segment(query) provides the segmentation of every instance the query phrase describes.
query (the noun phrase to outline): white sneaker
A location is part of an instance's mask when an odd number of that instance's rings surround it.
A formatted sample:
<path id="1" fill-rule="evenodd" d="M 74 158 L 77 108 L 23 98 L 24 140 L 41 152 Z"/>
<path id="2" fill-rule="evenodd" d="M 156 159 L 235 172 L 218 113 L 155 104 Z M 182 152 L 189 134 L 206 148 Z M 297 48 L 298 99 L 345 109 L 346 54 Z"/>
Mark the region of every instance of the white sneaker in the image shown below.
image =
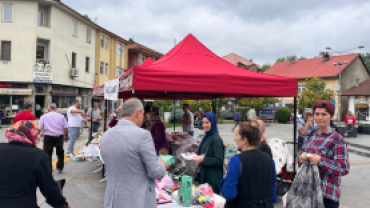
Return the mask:
<path id="1" fill-rule="evenodd" d="M 69 153 L 65 156 L 70 157 L 75 156 L 75 154 L 73 153 Z"/>

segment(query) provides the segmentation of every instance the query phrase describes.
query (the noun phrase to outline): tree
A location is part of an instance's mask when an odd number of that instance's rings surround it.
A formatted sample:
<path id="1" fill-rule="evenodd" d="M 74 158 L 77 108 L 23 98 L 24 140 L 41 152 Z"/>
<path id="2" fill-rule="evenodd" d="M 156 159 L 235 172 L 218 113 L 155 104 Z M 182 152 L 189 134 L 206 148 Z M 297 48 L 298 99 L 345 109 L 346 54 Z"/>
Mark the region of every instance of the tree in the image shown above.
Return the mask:
<path id="1" fill-rule="evenodd" d="M 296 61 L 297 60 L 297 56 L 295 55 L 290 55 L 292 56 L 281 57 L 276 59 L 276 64 L 277 62 L 281 62 L 290 61 L 293 57 Z"/>
<path id="2" fill-rule="evenodd" d="M 271 64 L 264 64 L 264 66 L 263 64 L 261 68 L 260 68 L 262 72 L 264 72 L 271 67 Z"/>
<path id="3" fill-rule="evenodd" d="M 269 98 L 244 98 L 240 99 L 237 101 L 240 106 L 245 107 L 255 107 L 257 113 L 257 115 L 260 110 L 262 110 L 266 105 L 270 104 L 272 104 L 277 100 L 274 98 L 267 97 Z"/>
<path id="4" fill-rule="evenodd" d="M 363 60 L 368 70 L 370 70 L 370 53 L 365 53 L 367 54 L 361 54 Z"/>
<path id="5" fill-rule="evenodd" d="M 320 100 L 328 100 L 332 102 L 334 101 L 334 91 L 330 89 L 325 89 L 325 82 L 321 79 L 317 77 L 313 77 L 311 78 L 307 78 L 306 81 L 306 87 L 298 97 L 298 111 L 302 113 L 305 108 L 311 108 L 315 101 Z"/>

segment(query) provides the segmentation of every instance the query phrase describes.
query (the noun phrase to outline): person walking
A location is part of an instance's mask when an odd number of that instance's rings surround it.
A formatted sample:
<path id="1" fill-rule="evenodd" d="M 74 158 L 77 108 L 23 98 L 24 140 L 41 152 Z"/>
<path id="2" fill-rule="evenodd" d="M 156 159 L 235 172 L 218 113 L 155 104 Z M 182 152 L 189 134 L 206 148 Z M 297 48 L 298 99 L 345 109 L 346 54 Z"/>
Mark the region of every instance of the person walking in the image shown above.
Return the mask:
<path id="1" fill-rule="evenodd" d="M 235 128 L 240 124 L 241 120 L 241 115 L 239 110 L 237 110 L 234 115 L 234 122 L 235 124 L 231 131 L 234 132 Z"/>
<path id="2" fill-rule="evenodd" d="M 2 125 L 6 124 L 10 124 L 10 119 L 8 118 L 9 114 L 9 110 L 10 109 L 6 108 L 2 111 L 0 111 L 0 124 Z"/>
<path id="3" fill-rule="evenodd" d="M 36 120 L 36 117 L 31 113 L 32 111 L 32 104 L 28 102 L 27 102 L 25 103 L 24 103 L 23 107 L 23 111 L 17 114 L 16 115 L 13 120 L 13 124 L 17 123 L 19 121 L 23 121 Z"/>
<path id="4" fill-rule="evenodd" d="M 0 158 L 2 158 L 0 165 L 0 207 L 5 208 L 21 208 L 25 207 L 30 208 L 38 208 L 37 199 L 37 187 L 46 199 L 45 201 L 52 207 L 59 208 L 70 208 L 70 206 L 62 195 L 59 187 L 53 178 L 48 155 L 36 146 L 39 140 L 39 136 L 36 131 L 37 126 L 35 126 L 29 121 L 20 121 L 6 130 L 5 137 L 10 143 L 0 143 Z"/>
<path id="5" fill-rule="evenodd" d="M 260 138 L 258 122 L 255 119 L 249 122 L 241 124 L 237 129 L 235 133 L 234 139 L 238 148 L 243 151 L 238 155 L 233 156 L 230 160 L 226 177 L 221 182 L 221 192 L 224 198 L 227 200 L 225 208 L 238 208 L 242 207 L 249 208 L 273 208 L 274 183 L 276 179 L 273 159 L 269 155 L 258 150 Z"/>
<path id="6" fill-rule="evenodd" d="M 354 115 L 351 111 L 348 111 L 347 115 L 345 119 L 346 131 L 344 135 L 346 137 L 348 136 L 350 132 L 352 132 L 355 128 L 356 121 L 356 117 Z"/>
<path id="7" fill-rule="evenodd" d="M 82 111 L 77 109 L 80 107 L 80 102 L 79 100 L 75 100 L 74 104 L 70 107 L 67 109 L 68 125 L 68 134 L 69 138 L 67 146 L 67 152 L 66 157 L 70 157 L 74 155 L 74 146 L 75 142 L 77 139 L 80 131 L 82 120 L 87 120 L 80 117 L 87 115 Z"/>
<path id="8" fill-rule="evenodd" d="M 341 182 L 341 177 L 347 175 L 350 170 L 349 156 L 346 141 L 334 129 L 330 127 L 330 121 L 334 116 L 335 106 L 331 101 L 323 100 L 318 100 L 313 105 L 313 109 L 314 119 L 319 129 L 306 133 L 303 146 L 299 152 L 299 163 L 303 164 L 307 159 L 311 165 L 317 165 L 318 167 L 321 179 L 321 186 L 324 200 L 325 208 L 338 208 L 341 192 L 340 186 Z"/>
<path id="9" fill-rule="evenodd" d="M 218 194 L 220 193 L 220 181 L 223 176 L 224 148 L 223 139 L 219 136 L 217 124 L 217 118 L 215 114 L 211 112 L 207 112 L 203 117 L 203 128 L 205 132 L 205 135 L 201 142 L 197 151 L 197 155 L 193 159 L 195 163 L 199 164 L 199 184 L 208 183 L 212 187 L 214 192 Z"/>
<path id="10" fill-rule="evenodd" d="M 184 113 L 182 118 L 180 118 L 180 122 L 181 122 L 183 127 L 183 131 L 186 132 L 193 137 L 194 135 L 194 119 L 193 115 L 190 110 L 188 104 L 184 104 L 183 107 L 183 109 Z"/>
<path id="11" fill-rule="evenodd" d="M 247 119 L 250 120 L 256 120 L 257 119 L 256 112 L 254 108 L 254 107 L 253 105 L 249 111 L 248 111 L 247 115 Z"/>
<path id="12" fill-rule="evenodd" d="M 41 133 L 42 130 L 44 137 L 43 150 L 48 154 L 49 158 L 50 166 L 52 166 L 52 162 L 53 148 L 56 147 L 56 153 L 58 160 L 56 167 L 59 172 L 62 172 L 64 167 L 64 157 L 63 140 L 68 141 L 68 123 L 64 117 L 64 116 L 56 112 L 57 110 L 56 105 L 53 103 L 49 105 L 48 110 L 49 112 L 41 117 L 39 123 L 39 128 Z"/>
<path id="13" fill-rule="evenodd" d="M 107 130 L 103 135 L 101 139 L 101 155 L 104 160 L 106 169 L 109 177 L 105 194 L 104 207 L 125 208 L 131 207 L 140 208 L 156 208 L 155 187 L 155 179 L 163 178 L 168 167 L 161 157 L 159 162 L 155 149 L 154 143 L 149 131 L 140 128 L 143 123 L 144 117 L 144 110 L 142 102 L 134 97 L 125 101 L 122 106 L 122 118 L 116 126 Z"/>
<path id="14" fill-rule="evenodd" d="M 90 135 L 92 135 L 92 133 L 99 132 L 100 120 L 102 119 L 100 115 L 99 103 L 95 102 L 94 103 L 94 107 L 89 109 L 87 113 L 87 120 L 89 124 L 90 125 L 92 121 L 92 124 L 90 128 L 89 127 L 89 138 L 87 143 L 85 144 L 87 145 L 92 141 L 93 137 L 91 136 Z"/>

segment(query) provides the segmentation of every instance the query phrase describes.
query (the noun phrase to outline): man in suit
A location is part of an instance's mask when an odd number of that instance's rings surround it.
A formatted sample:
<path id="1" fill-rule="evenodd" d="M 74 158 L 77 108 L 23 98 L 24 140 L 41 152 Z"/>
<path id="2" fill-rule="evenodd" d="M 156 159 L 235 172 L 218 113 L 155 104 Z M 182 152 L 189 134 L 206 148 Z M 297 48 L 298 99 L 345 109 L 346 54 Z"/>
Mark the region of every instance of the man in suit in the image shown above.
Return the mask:
<path id="1" fill-rule="evenodd" d="M 153 141 L 150 132 L 140 128 L 144 119 L 144 110 L 142 102 L 136 98 L 132 98 L 123 102 L 121 113 L 122 119 L 118 122 L 116 126 L 104 133 L 101 139 L 101 154 L 106 166 L 108 181 L 105 196 L 104 207 L 109 208 L 126 208 L 130 207 L 141 208 L 156 208 L 155 187 L 155 179 L 160 179 L 164 177 L 167 166 L 163 160 L 159 161 L 157 157 Z"/>

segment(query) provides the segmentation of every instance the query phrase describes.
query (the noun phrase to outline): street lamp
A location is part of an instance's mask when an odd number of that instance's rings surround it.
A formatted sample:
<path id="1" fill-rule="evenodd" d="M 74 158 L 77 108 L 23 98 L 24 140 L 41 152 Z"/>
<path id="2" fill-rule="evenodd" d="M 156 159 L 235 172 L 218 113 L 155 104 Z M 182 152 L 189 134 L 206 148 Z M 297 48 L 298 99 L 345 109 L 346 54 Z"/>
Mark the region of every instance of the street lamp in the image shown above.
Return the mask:
<path id="1" fill-rule="evenodd" d="M 334 66 L 337 65 L 338 65 L 339 69 L 339 83 L 338 100 L 338 121 L 341 121 L 341 102 L 342 86 L 341 69 L 341 68 L 343 64 L 347 64 L 347 61 L 342 62 L 341 57 L 340 55 L 339 57 L 339 61 L 338 63 L 334 62 Z M 365 47 L 362 45 L 355 48 L 352 48 L 341 51 L 335 50 L 330 47 L 326 47 L 326 48 L 328 51 L 332 51 L 332 53 L 337 53 L 339 54 L 348 53 L 352 50 L 357 49 L 361 49 Z"/>

